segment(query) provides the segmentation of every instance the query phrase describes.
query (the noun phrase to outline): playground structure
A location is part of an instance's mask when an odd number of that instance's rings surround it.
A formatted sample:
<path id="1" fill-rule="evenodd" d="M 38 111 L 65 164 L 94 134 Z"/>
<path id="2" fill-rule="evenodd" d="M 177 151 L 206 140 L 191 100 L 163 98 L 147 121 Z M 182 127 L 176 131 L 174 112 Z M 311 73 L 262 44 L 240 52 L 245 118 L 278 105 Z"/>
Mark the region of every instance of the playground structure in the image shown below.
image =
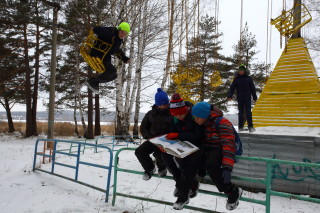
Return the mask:
<path id="1" fill-rule="evenodd" d="M 288 11 L 283 11 L 282 14 L 271 22 L 279 31 L 281 35 L 286 36 L 287 38 L 291 36 L 285 48 L 259 98 L 252 112 L 254 121 L 256 127 L 273 126 L 317 127 L 320 127 L 320 84 L 315 67 L 309 54 L 308 49 L 304 40 L 300 35 L 300 29 L 312 20 L 310 13 L 304 5 L 295 3 L 293 8 Z"/>
<path id="2" fill-rule="evenodd" d="M 276 18 L 275 19 L 271 19 L 271 24 L 275 26 L 277 28 L 281 35 L 288 37 L 292 35 L 301 29 L 301 28 L 312 20 L 311 14 L 310 13 L 304 4 L 298 4 L 300 5 L 296 5 L 291 9 L 287 11 L 282 11 L 282 14 Z M 295 18 L 295 17 L 299 17 L 300 18 Z"/>
<path id="3" fill-rule="evenodd" d="M 80 49 L 80 53 L 89 66 L 98 73 L 102 73 L 106 70 L 103 64 L 103 60 L 111 48 L 113 46 L 97 38 L 92 30 L 90 30 L 89 34 L 83 43 L 81 44 Z M 90 54 L 91 49 L 95 49 L 103 54 L 103 58 L 93 57 Z M 95 46 L 98 42 L 99 46 L 97 47 Z"/>
<path id="4" fill-rule="evenodd" d="M 286 50 L 284 50 L 260 96 L 253 110 L 253 119 L 256 127 L 273 126 L 320 127 L 320 83 L 315 69 L 303 38 L 291 38 L 288 42 Z"/>

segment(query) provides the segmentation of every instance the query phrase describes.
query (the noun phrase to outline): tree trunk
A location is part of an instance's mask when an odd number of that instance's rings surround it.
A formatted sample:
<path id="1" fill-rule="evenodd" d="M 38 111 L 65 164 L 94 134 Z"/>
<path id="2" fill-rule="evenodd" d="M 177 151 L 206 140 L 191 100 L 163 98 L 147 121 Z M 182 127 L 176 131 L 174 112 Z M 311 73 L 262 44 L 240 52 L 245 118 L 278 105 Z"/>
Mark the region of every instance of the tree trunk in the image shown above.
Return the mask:
<path id="1" fill-rule="evenodd" d="M 100 108 L 99 99 L 99 95 L 95 95 L 95 124 L 94 135 L 101 135 L 101 131 L 100 118 Z"/>
<path id="2" fill-rule="evenodd" d="M 175 0 L 168 0 L 168 8 L 170 8 L 170 16 L 169 33 L 168 50 L 166 61 L 166 65 L 164 74 L 161 85 L 161 88 L 164 88 L 165 84 L 166 84 L 170 68 L 171 68 L 171 55 L 173 43 L 173 34 L 174 18 Z M 171 1 L 171 6 L 170 4 Z"/>
<path id="3" fill-rule="evenodd" d="M 138 51 L 136 65 L 137 65 L 136 70 L 135 77 L 135 81 L 137 89 L 134 89 L 135 92 L 136 90 L 135 108 L 134 121 L 133 131 L 133 135 L 139 136 L 139 126 L 138 128 L 140 109 L 140 101 L 141 87 L 141 83 L 142 77 L 141 79 L 142 71 L 142 66 L 144 59 L 144 52 L 146 43 L 144 38 L 146 38 L 146 33 L 144 30 L 143 34 L 139 33 L 138 38 Z M 141 24 L 141 15 L 140 13 L 139 19 L 139 23 L 138 32 L 140 32 L 140 28 L 144 29 L 146 28 L 147 4 L 144 5 L 144 6 L 142 22 L 142 27 Z"/>
<path id="4" fill-rule="evenodd" d="M 31 70 L 29 64 L 28 44 L 27 35 L 27 24 L 25 23 L 24 22 L 23 27 L 24 33 L 23 31 L 24 39 L 24 58 L 25 74 L 26 78 L 25 87 L 26 109 L 26 126 L 25 137 L 29 137 L 33 135 L 34 131 L 34 128 L 32 120 L 32 106 L 31 77 Z"/>
<path id="5" fill-rule="evenodd" d="M 76 115 L 77 109 L 77 97 L 73 98 L 75 99 L 75 104 L 73 116 L 74 116 L 74 123 L 75 127 L 74 132 L 75 130 L 75 134 L 78 138 L 82 138 L 81 137 L 78 130 L 77 119 Z"/>
<path id="6" fill-rule="evenodd" d="M 40 33 L 39 24 L 37 24 L 36 29 L 36 41 L 35 60 L 35 68 L 34 83 L 34 87 L 32 101 L 32 121 L 34 129 L 33 132 L 34 130 L 33 134 L 36 136 L 38 135 L 37 130 L 37 110 L 38 92 L 39 77 L 40 51 Z M 36 10 L 36 16 L 39 17 L 38 12 L 38 7 Z"/>
<path id="7" fill-rule="evenodd" d="M 4 99 L 5 103 L 5 108 L 7 116 L 8 124 L 8 133 L 13 133 L 15 130 L 12 118 L 11 111 L 9 104 L 9 99 L 5 97 Z"/>
<path id="8" fill-rule="evenodd" d="M 128 117 L 127 116 L 126 113 L 120 112 L 118 112 L 117 115 L 116 120 L 116 124 L 115 135 L 130 135 L 130 134 L 127 127 L 128 125 L 126 124 L 130 122 L 124 118 Z"/>
<path id="9" fill-rule="evenodd" d="M 80 76 L 80 68 L 79 66 L 80 62 L 79 58 L 79 54 L 76 54 L 76 76 L 75 74 L 76 89 L 78 97 L 79 109 L 82 125 L 84 132 L 84 138 L 88 137 L 87 136 L 87 129 L 83 113 L 82 99 L 81 94 Z"/>
<path id="10" fill-rule="evenodd" d="M 93 136 L 93 95 L 91 90 L 89 88 L 88 91 L 88 109 L 87 113 L 88 119 L 88 129 L 86 137 L 87 139 L 91 139 L 95 138 Z"/>

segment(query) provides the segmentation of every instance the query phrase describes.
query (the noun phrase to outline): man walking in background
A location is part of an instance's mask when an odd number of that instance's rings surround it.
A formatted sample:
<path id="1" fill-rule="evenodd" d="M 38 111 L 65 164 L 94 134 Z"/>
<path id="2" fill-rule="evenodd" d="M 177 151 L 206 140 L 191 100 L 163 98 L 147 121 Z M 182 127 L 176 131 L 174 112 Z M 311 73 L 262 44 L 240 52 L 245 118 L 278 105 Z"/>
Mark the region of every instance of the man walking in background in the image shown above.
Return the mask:
<path id="1" fill-rule="evenodd" d="M 229 90 L 227 100 L 231 101 L 235 90 L 237 90 L 238 111 L 238 130 L 240 131 L 244 131 L 244 124 L 245 122 L 244 117 L 244 113 L 245 113 L 248 125 L 249 131 L 250 132 L 254 132 L 255 130 L 253 126 L 251 107 L 251 95 L 254 101 L 258 100 L 257 99 L 256 90 L 252 79 L 249 75 L 249 71 L 246 69 L 245 65 L 241 64 L 237 73 L 235 78 L 232 83 Z"/>

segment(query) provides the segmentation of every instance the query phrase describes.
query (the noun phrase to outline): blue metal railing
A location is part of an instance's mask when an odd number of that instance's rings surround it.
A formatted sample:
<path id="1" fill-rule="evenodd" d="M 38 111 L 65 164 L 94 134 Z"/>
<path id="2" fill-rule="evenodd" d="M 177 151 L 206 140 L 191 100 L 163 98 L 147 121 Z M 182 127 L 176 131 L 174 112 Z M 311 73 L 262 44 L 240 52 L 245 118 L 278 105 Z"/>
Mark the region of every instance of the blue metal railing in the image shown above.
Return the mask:
<path id="1" fill-rule="evenodd" d="M 104 192 L 106 195 L 105 202 L 108 202 L 110 183 L 112 168 L 113 158 L 113 154 L 112 150 L 108 147 L 103 145 L 92 144 L 79 142 L 75 141 L 62 140 L 52 139 L 37 139 L 35 146 L 33 166 L 33 171 L 37 170 L 40 171 L 67 179 L 92 188 Z M 109 170 L 108 171 L 106 189 L 102 189 L 94 186 L 90 184 L 82 182 L 78 180 L 79 166 L 80 164 Z M 80 161 L 81 149 L 82 146 L 91 146 L 95 148 L 99 147 L 100 148 L 107 149 L 109 153 L 110 157 L 109 161 L 109 165 L 107 166 L 96 164 L 91 163 L 83 161 Z M 36 169 L 36 164 L 37 156 L 41 156 L 48 157 L 52 159 L 51 164 L 51 172 L 37 168 Z M 75 175 L 74 179 L 57 174 L 54 172 L 55 168 L 55 165 L 57 165 L 75 169 Z M 69 153 L 61 151 L 62 150 L 57 151 L 56 149 L 58 143 L 69 143 L 72 145 L 76 144 L 78 146 L 76 154 Z M 56 162 L 56 154 L 60 154 L 69 156 L 76 157 L 76 166 Z M 49 155 L 44 152 L 38 152 L 38 142 L 44 142 L 53 143 L 53 148 L 52 155 Z"/>
<path id="2" fill-rule="evenodd" d="M 117 151 L 116 148 L 117 147 L 128 147 L 129 144 L 137 144 L 135 143 L 141 144 L 142 137 L 135 135 L 114 135 L 112 136 L 100 136 L 95 139 L 95 143 L 98 144 L 99 144 L 99 141 L 101 141 L 101 139 L 109 139 L 110 137 L 111 142 L 104 143 L 100 143 L 102 145 L 111 145 L 112 147 L 112 151 Z M 139 138 L 140 142 L 135 142 L 134 140 L 135 138 Z M 97 152 L 97 149 L 94 151 Z M 124 142 L 125 144 L 122 143 Z"/>

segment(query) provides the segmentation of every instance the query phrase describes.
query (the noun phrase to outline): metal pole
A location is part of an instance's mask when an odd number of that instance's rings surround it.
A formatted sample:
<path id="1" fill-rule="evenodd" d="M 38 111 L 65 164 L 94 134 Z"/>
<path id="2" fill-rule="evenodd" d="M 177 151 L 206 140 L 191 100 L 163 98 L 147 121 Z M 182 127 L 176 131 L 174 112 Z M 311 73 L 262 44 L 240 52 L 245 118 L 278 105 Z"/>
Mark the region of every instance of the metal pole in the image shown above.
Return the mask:
<path id="1" fill-rule="evenodd" d="M 55 96 L 55 92 L 56 72 L 56 54 L 57 34 L 57 20 L 58 12 L 60 8 L 60 6 L 58 7 L 54 7 L 53 12 L 53 20 L 52 39 L 51 67 L 50 84 L 49 106 L 48 125 L 48 133 L 47 138 L 49 139 L 53 139 L 54 133 L 54 114 Z"/>
<path id="2" fill-rule="evenodd" d="M 294 13 L 293 28 L 294 28 L 300 24 L 301 24 L 301 2 L 302 4 L 301 0 L 294 0 Z M 301 37 L 301 27 L 299 30 L 292 35 L 292 38 L 297 38 Z"/>

